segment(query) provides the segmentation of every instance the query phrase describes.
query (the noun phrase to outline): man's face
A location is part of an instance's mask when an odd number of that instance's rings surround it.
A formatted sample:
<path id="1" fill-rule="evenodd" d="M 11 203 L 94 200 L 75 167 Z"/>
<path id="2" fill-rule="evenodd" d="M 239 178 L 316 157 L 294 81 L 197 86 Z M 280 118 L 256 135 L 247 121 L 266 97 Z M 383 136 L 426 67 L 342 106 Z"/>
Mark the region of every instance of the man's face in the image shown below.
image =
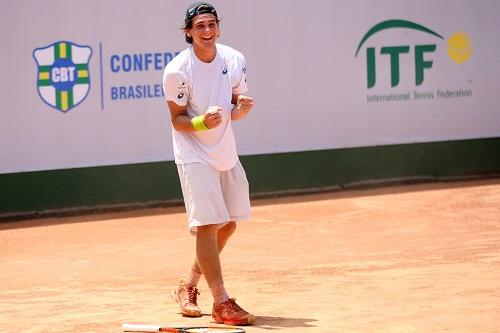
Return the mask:
<path id="1" fill-rule="evenodd" d="M 187 33 L 190 34 L 193 39 L 193 45 L 199 47 L 213 47 L 215 44 L 220 32 L 218 24 L 216 18 L 213 14 L 205 13 L 207 14 L 200 14 L 193 18 L 193 23 L 192 28 L 187 30 Z"/>

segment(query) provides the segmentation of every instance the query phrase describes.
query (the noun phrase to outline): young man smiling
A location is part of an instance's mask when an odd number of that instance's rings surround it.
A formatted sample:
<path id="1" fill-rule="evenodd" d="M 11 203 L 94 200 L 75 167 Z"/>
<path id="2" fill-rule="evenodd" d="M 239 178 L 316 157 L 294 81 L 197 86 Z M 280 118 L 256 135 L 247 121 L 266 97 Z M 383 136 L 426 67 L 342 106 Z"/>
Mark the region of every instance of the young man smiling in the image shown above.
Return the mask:
<path id="1" fill-rule="evenodd" d="M 204 275 L 214 299 L 212 317 L 215 322 L 231 325 L 246 325 L 254 322 L 254 316 L 237 305 L 234 299 L 229 297 L 224 285 L 219 256 L 226 243 L 235 230 L 237 221 L 248 220 L 250 215 L 249 187 L 243 167 L 239 161 L 231 122 L 245 117 L 253 107 L 253 98 L 241 95 L 247 91 L 245 59 L 241 53 L 227 46 L 216 43 L 220 35 L 219 20 L 215 8 L 208 3 L 198 2 L 190 5 L 186 12 L 184 31 L 186 40 L 192 46 L 183 51 L 166 66 L 163 78 L 163 87 L 171 117 L 175 161 L 177 166 L 188 217 L 190 232 L 196 236 L 196 257 L 186 280 L 182 280 L 172 294 L 174 300 L 179 304 L 182 316 L 199 317 L 201 312 L 197 304 L 198 291 L 197 286 L 200 276 Z"/>

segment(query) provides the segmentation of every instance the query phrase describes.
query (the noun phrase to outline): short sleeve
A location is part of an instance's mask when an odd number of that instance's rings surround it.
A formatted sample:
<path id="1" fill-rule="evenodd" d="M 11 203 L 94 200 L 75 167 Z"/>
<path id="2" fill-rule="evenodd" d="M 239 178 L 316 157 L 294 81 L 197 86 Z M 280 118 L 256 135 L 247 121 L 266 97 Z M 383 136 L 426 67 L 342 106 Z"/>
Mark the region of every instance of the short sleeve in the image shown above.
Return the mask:
<path id="1" fill-rule="evenodd" d="M 163 90 L 167 101 L 171 101 L 175 102 L 178 106 L 183 106 L 187 105 L 188 93 L 187 83 L 186 76 L 181 72 L 170 72 L 167 70 L 165 70 L 163 78 Z"/>
<path id="2" fill-rule="evenodd" d="M 232 85 L 232 94 L 240 94 L 244 93 L 248 91 L 246 75 L 246 65 L 245 58 L 240 54 L 236 59 L 235 69 L 233 70 Z"/>

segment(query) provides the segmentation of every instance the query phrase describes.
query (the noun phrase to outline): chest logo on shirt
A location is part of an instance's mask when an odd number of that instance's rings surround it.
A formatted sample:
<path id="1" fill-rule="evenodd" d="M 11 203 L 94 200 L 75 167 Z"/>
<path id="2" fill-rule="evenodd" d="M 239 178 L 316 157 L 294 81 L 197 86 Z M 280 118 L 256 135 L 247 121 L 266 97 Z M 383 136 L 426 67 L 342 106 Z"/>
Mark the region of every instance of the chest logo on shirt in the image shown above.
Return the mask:
<path id="1" fill-rule="evenodd" d="M 222 72 L 223 75 L 226 75 L 228 71 L 227 68 L 228 67 L 225 67 Z"/>

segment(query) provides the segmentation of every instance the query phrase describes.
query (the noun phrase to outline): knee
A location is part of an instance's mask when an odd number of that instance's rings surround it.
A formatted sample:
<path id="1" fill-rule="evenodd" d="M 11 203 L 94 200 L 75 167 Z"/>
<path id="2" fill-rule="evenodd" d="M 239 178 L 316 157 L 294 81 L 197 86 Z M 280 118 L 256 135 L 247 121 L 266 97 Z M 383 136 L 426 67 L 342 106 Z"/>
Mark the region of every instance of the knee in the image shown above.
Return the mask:
<path id="1" fill-rule="evenodd" d="M 236 228 L 236 222 L 230 221 L 232 222 L 228 222 L 224 227 L 219 230 L 219 232 L 221 232 L 227 235 L 228 236 L 232 235 L 235 232 Z"/>
<path id="2" fill-rule="evenodd" d="M 206 237 L 215 236 L 217 233 L 218 229 L 218 225 L 214 224 L 211 224 L 209 225 L 198 226 L 197 229 L 197 233 L 198 237 Z"/>

